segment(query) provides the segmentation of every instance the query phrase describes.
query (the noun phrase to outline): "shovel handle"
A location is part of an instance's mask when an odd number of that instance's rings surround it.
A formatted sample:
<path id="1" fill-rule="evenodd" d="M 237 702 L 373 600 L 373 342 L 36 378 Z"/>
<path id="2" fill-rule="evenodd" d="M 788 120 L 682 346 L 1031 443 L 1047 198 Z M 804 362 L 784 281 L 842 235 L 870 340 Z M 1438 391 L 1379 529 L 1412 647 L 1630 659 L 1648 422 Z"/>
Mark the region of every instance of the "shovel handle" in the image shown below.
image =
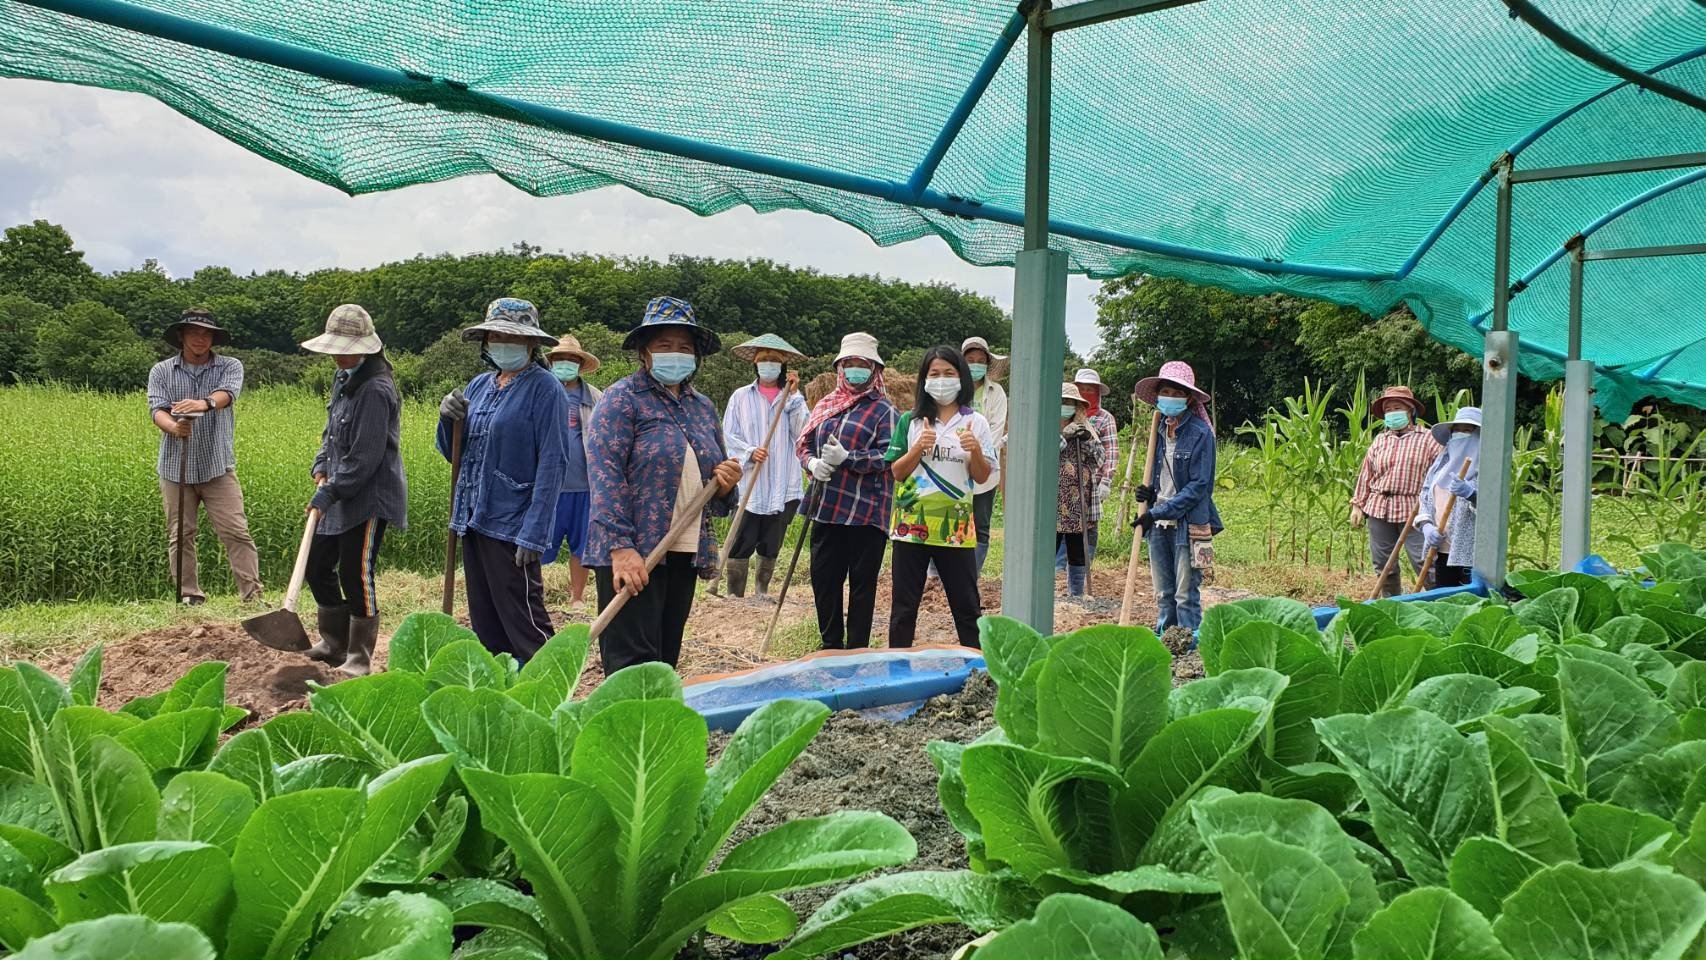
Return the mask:
<path id="1" fill-rule="evenodd" d="M 1122 627 L 1130 625 L 1134 616 L 1137 590 L 1137 576 L 1140 559 L 1141 537 L 1134 536 L 1129 557 L 1119 622 Z M 1154 458 L 1161 417 L 1158 408 L 1152 416 L 1144 457 L 1143 485 L 1150 486 L 1154 483 Z M 1148 503 L 1139 503 L 1137 512 L 1140 517 L 1148 512 Z"/>
<path id="2" fill-rule="evenodd" d="M 690 528 L 700 523 L 703 511 L 717 493 L 718 484 L 714 478 L 707 483 L 685 510 L 675 518 L 664 537 L 644 559 L 644 569 L 649 574 L 662 561 L 670 545 Z M 589 639 L 597 639 L 625 604 L 637 593 L 625 589 L 617 594 L 599 614 L 590 628 Z"/>
<path id="3" fill-rule="evenodd" d="M 318 509 L 310 509 L 283 604 L 285 610 L 295 612 L 305 579 L 309 553 L 320 516 Z"/>

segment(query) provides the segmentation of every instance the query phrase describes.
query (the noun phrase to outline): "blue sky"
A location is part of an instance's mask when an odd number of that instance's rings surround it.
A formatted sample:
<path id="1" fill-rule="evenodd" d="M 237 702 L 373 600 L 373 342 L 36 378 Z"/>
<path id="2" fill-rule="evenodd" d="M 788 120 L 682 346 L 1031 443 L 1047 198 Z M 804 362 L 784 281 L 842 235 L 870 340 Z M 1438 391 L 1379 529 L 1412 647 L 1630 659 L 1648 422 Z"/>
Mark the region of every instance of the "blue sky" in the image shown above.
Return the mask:
<path id="1" fill-rule="evenodd" d="M 215 263 L 242 272 L 273 267 L 301 271 L 333 266 L 361 268 L 422 253 L 462 253 L 500 248 L 522 239 L 554 251 L 663 257 L 676 253 L 724 258 L 762 257 L 832 273 L 869 273 L 916 282 L 946 281 L 991 297 L 1006 310 L 1012 303 L 1012 270 L 967 265 L 934 237 L 882 249 L 859 232 L 828 217 L 790 210 L 760 216 L 744 207 L 708 219 L 619 187 L 556 198 L 534 198 L 490 177 L 462 179 L 355 198 L 271 164 L 212 134 L 150 98 L 102 90 L 21 80 L 0 80 L 0 226 L 41 218 L 65 225 L 96 270 L 130 268 L 153 256 L 175 276 Z M 1069 286 L 1068 331 L 1074 350 L 1084 355 L 1096 348 L 1094 282 L 1075 276 Z"/>

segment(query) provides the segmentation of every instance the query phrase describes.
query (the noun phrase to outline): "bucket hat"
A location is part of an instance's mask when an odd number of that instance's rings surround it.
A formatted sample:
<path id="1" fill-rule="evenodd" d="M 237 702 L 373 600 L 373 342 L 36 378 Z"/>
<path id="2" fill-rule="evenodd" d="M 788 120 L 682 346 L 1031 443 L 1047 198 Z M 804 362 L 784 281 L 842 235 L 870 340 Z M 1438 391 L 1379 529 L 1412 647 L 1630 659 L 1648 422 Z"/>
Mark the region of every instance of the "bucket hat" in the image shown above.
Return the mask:
<path id="1" fill-rule="evenodd" d="M 694 339 L 700 355 L 709 355 L 721 350 L 720 338 L 712 331 L 698 322 L 692 305 L 676 297 L 656 297 L 648 303 L 641 323 L 631 331 L 624 340 L 623 347 L 627 350 L 636 350 L 653 334 L 666 327 L 680 327 L 689 330 Z"/>
<path id="2" fill-rule="evenodd" d="M 344 304 L 333 309 L 326 320 L 324 334 L 299 344 L 302 348 L 311 352 L 334 355 L 367 355 L 380 352 L 383 348 L 382 340 L 377 336 L 372 318 L 363 307 L 353 304 Z"/>
<path id="3" fill-rule="evenodd" d="M 987 376 L 991 379 L 1000 379 L 1004 376 L 1008 369 L 1009 356 L 995 353 L 991 348 L 985 338 L 974 336 L 964 340 L 960 349 L 962 355 L 974 348 L 983 350 L 989 357 Z"/>
<path id="4" fill-rule="evenodd" d="M 1370 417 L 1379 417 L 1383 415 L 1383 405 L 1389 401 L 1396 401 L 1409 407 L 1413 419 L 1422 416 L 1424 412 L 1422 404 L 1407 386 L 1399 385 L 1386 388 L 1370 405 Z"/>
<path id="5" fill-rule="evenodd" d="M 1106 388 L 1096 370 L 1087 367 L 1078 369 L 1072 381 L 1077 385 L 1092 384 L 1097 388 L 1099 394 L 1106 394 Z"/>
<path id="6" fill-rule="evenodd" d="M 867 360 L 879 366 L 886 366 L 878 351 L 878 342 L 874 336 L 863 332 L 848 333 L 843 337 L 840 349 L 833 363 L 838 364 L 845 359 L 858 358 Z"/>
<path id="7" fill-rule="evenodd" d="M 1088 405 L 1088 401 L 1083 397 L 1081 392 L 1075 383 L 1064 383 L 1062 387 L 1061 399 L 1083 404 Z"/>
<path id="8" fill-rule="evenodd" d="M 1183 389 L 1204 404 L 1211 401 L 1209 394 L 1197 388 L 1193 369 L 1184 361 L 1168 361 L 1162 365 L 1158 375 L 1142 379 L 1134 386 L 1134 394 L 1140 401 L 1152 405 L 1156 403 L 1160 387 L 1169 384 Z"/>
<path id="9" fill-rule="evenodd" d="M 226 329 L 218 326 L 212 314 L 204 309 L 193 308 L 184 311 L 178 320 L 167 327 L 163 333 L 164 339 L 175 348 L 182 349 L 182 332 L 186 327 L 193 326 L 211 331 L 215 345 L 224 345 L 230 342 L 230 332 Z"/>
<path id="10" fill-rule="evenodd" d="M 1435 424 L 1430 428 L 1434 440 L 1442 446 L 1447 445 L 1451 432 L 1451 428 L 1455 425 L 1469 425 L 1475 427 L 1478 432 L 1482 425 L 1482 413 L 1479 407 L 1460 407 L 1453 419 Z"/>
<path id="11" fill-rule="evenodd" d="M 805 355 L 791 346 L 785 339 L 773 334 L 765 334 L 747 341 L 733 348 L 730 352 L 736 357 L 749 363 L 755 362 L 758 351 L 767 350 L 778 352 L 787 356 L 787 362 L 794 363 L 804 362 L 808 359 Z"/>
<path id="12" fill-rule="evenodd" d="M 528 301 L 515 298 L 503 297 L 492 301 L 487 307 L 485 321 L 462 330 L 461 340 L 470 342 L 483 340 L 487 334 L 497 333 L 527 338 L 537 345 L 551 347 L 557 343 L 557 339 L 544 332 L 540 326 L 539 313 L 535 305 Z"/>
<path id="13" fill-rule="evenodd" d="M 599 359 L 585 350 L 575 336 L 566 334 L 547 352 L 547 361 L 560 357 L 574 360 L 580 364 L 580 373 L 590 374 L 596 371 L 601 364 Z"/>

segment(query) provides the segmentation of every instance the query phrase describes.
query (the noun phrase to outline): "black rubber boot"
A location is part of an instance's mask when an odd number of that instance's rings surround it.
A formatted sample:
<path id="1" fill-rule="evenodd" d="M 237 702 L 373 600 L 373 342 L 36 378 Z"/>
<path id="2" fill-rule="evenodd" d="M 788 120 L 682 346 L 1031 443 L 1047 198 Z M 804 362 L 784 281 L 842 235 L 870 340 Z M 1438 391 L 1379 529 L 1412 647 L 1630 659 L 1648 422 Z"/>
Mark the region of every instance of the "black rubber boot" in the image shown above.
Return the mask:
<path id="1" fill-rule="evenodd" d="M 322 606 L 318 608 L 317 625 L 320 640 L 304 654 L 311 659 L 335 665 L 344 661 L 348 649 L 350 620 L 348 606 L 328 607 Z"/>
<path id="2" fill-rule="evenodd" d="M 349 634 L 348 655 L 339 668 L 340 672 L 351 677 L 365 676 L 371 672 L 371 657 L 376 645 L 379 622 L 378 616 L 371 617 L 352 617 L 349 621 Z"/>
<path id="3" fill-rule="evenodd" d="M 775 558 L 767 558 L 761 556 L 758 560 L 756 572 L 755 597 L 765 598 L 769 597 L 769 590 L 776 563 Z"/>
<path id="4" fill-rule="evenodd" d="M 727 582 L 731 596 L 738 598 L 745 596 L 750 560 L 729 559 L 725 570 Z"/>

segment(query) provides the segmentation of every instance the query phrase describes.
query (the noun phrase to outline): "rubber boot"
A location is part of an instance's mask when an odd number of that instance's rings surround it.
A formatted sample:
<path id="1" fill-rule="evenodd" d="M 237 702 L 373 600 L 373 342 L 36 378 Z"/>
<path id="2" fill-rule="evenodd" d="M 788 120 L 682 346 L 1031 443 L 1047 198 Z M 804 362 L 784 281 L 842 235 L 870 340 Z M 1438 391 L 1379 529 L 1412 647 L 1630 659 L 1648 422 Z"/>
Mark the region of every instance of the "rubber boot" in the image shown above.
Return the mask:
<path id="1" fill-rule="evenodd" d="M 1082 597 L 1085 593 L 1087 569 L 1084 565 L 1069 565 L 1067 569 L 1068 595 L 1074 597 Z"/>
<path id="2" fill-rule="evenodd" d="M 749 565 L 750 561 L 745 559 L 729 559 L 725 570 L 729 591 L 732 597 L 740 598 L 745 596 Z"/>
<path id="3" fill-rule="evenodd" d="M 355 677 L 368 675 L 371 671 L 371 657 L 376 645 L 379 622 L 378 616 L 371 617 L 351 617 L 349 621 L 349 653 L 339 668 L 340 672 L 348 676 Z"/>
<path id="4" fill-rule="evenodd" d="M 347 606 L 330 607 L 322 606 L 318 608 L 317 625 L 320 640 L 304 654 L 310 659 L 334 665 L 342 662 L 345 658 L 349 641 L 348 634 L 350 623 L 349 610 Z"/>
<path id="5" fill-rule="evenodd" d="M 761 556 L 758 561 L 756 572 L 755 597 L 765 598 L 769 597 L 769 589 L 776 563 L 775 558 L 767 558 Z"/>

